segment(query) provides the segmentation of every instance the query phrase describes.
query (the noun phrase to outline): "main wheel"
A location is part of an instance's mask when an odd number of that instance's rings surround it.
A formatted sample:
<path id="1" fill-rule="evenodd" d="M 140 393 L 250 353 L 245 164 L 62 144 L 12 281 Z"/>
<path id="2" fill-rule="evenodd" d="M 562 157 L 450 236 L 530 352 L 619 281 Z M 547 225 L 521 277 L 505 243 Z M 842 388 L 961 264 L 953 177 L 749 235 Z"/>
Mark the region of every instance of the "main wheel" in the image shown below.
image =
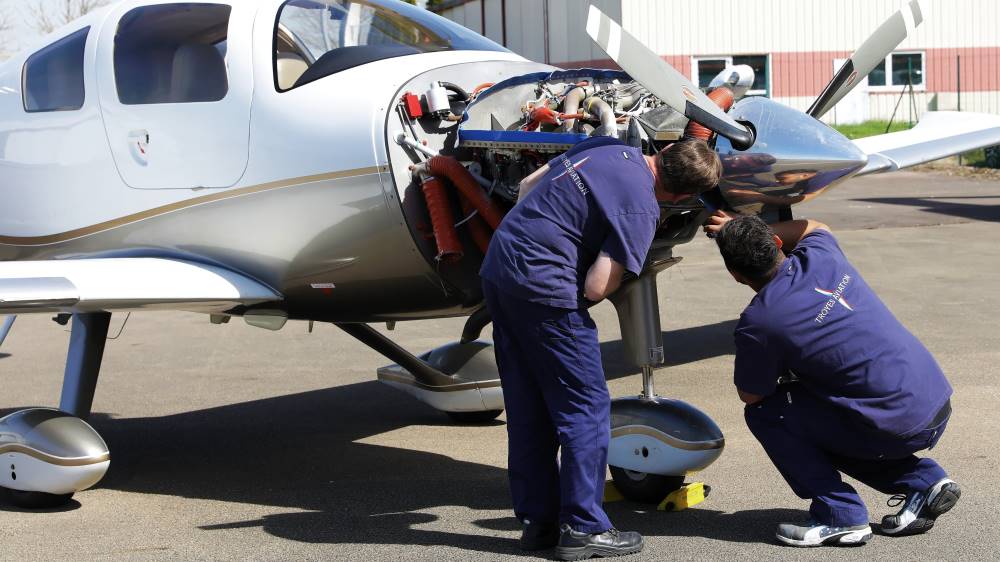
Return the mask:
<path id="1" fill-rule="evenodd" d="M 483 424 L 491 422 L 504 412 L 502 410 L 490 410 L 486 411 L 475 411 L 453 412 L 445 412 L 455 423 L 472 425 Z"/>
<path id="2" fill-rule="evenodd" d="M 684 482 L 684 476 L 667 476 L 633 471 L 610 465 L 611 474 L 616 487 L 626 499 L 647 504 L 658 504 L 670 493 L 680 488 Z"/>
<path id="3" fill-rule="evenodd" d="M 6 489 L 11 502 L 16 506 L 25 509 L 49 509 L 59 507 L 67 503 L 73 497 L 74 493 L 64 494 L 52 494 L 41 492 L 32 492 Z"/>

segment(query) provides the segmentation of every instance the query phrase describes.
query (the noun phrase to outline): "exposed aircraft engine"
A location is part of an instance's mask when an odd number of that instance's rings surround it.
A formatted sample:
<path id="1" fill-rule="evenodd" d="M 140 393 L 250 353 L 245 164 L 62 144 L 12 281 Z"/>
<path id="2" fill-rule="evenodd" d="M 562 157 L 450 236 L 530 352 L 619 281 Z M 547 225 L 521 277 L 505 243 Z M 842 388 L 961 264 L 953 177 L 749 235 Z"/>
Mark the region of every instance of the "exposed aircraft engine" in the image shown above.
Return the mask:
<path id="1" fill-rule="evenodd" d="M 621 72 L 592 70 L 574 70 L 519 76 L 491 86 L 481 92 L 468 106 L 458 134 L 458 147 L 477 149 L 478 160 L 484 171 L 494 181 L 493 194 L 510 202 L 516 201 L 519 181 L 551 159 L 589 136 L 612 136 L 652 154 L 665 144 L 680 139 L 689 121 L 681 114 L 668 107 L 645 88 Z"/>
<path id="2" fill-rule="evenodd" d="M 9 490 L 15 503 L 28 507 L 43 507 L 62 503 L 74 493 L 91 487 L 103 478 L 110 464 L 109 450 L 103 439 L 89 424 L 60 410 L 36 408 L 18 411 L 0 419 L 0 486 Z"/>
<path id="3" fill-rule="evenodd" d="M 522 180 L 587 137 L 612 136 L 651 155 L 681 138 L 699 138 L 715 145 L 716 135 L 670 107 L 625 72 L 599 69 L 555 70 L 534 68 L 511 75 L 509 65 L 492 67 L 487 63 L 459 69 L 444 68 L 415 77 L 397 94 L 396 107 L 387 122 L 391 167 L 403 205 L 404 217 L 419 248 L 445 281 L 442 291 L 463 293 L 470 304 L 480 302 L 478 268 L 491 236 L 505 213 L 517 202 Z M 695 197 L 661 206 L 661 220 L 650 255 L 669 256 L 672 247 L 693 239 L 710 211 L 704 202 Z M 728 81 L 708 94 L 723 111 L 729 111 L 737 97 Z M 465 75 L 469 81 L 460 85 L 447 81 L 457 75 Z M 732 81 L 752 79 L 752 70 L 749 76 L 738 75 Z M 716 192 L 717 207 L 724 205 Z"/>

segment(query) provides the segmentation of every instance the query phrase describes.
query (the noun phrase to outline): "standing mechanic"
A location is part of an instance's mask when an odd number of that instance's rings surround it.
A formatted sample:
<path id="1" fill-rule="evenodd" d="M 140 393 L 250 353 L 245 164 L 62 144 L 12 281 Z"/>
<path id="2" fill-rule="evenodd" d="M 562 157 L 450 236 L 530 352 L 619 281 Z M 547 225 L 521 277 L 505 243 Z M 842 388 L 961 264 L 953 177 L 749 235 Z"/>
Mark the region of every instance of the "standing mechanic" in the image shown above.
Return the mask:
<path id="1" fill-rule="evenodd" d="M 731 276 L 757 293 L 742 315 L 736 330 L 735 384 L 744 403 L 747 424 L 796 495 L 812 500 L 809 523 L 778 525 L 777 539 L 793 546 L 850 545 L 866 543 L 872 535 L 867 509 L 855 490 L 841 480 L 841 472 L 885 494 L 895 494 L 889 505 L 903 504 L 898 514 L 883 517 L 881 529 L 887 535 L 917 534 L 929 530 L 937 517 L 951 509 L 961 496 L 960 488 L 933 459 L 914 456 L 915 452 L 935 446 L 949 420 L 951 387 L 931 354 L 889 311 L 846 258 L 827 226 L 811 220 L 788 221 L 769 226 L 758 217 L 733 218 L 717 212 L 705 227 L 714 236 Z M 781 248 L 793 248 L 786 257 Z"/>
<path id="2" fill-rule="evenodd" d="M 588 303 L 601 301 L 618 288 L 624 271 L 640 274 L 659 220 L 658 201 L 671 202 L 690 198 L 717 185 L 722 169 L 717 153 L 701 140 L 686 140 L 670 145 L 653 157 L 608 136 L 587 139 L 522 182 L 522 199 L 504 219 L 491 242 L 481 273 L 486 302 L 493 319 L 495 345 L 505 401 L 509 442 L 509 478 L 516 516 L 526 525 L 521 540 L 522 549 L 538 550 L 558 545 L 557 556 L 568 560 L 640 552 L 644 541 L 638 533 L 615 531 L 602 507 L 610 429 L 610 399 L 602 366 L 596 326 L 587 311 Z"/>

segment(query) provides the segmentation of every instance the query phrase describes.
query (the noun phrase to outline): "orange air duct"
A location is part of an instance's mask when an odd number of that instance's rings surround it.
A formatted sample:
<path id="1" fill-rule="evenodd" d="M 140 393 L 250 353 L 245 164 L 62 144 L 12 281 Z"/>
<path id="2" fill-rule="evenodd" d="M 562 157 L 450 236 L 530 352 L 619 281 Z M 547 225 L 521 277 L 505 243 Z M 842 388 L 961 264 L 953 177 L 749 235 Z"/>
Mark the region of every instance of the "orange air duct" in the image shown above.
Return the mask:
<path id="1" fill-rule="evenodd" d="M 501 210 L 484 191 L 469 172 L 455 158 L 444 156 L 435 156 L 425 163 L 427 172 L 432 175 L 442 176 L 448 179 L 468 201 L 494 231 L 498 227 L 503 217 Z"/>
<path id="2" fill-rule="evenodd" d="M 723 112 L 728 112 L 734 102 L 734 94 L 728 87 L 722 86 L 714 89 L 706 95 L 721 108 Z M 684 138 L 696 138 L 708 142 L 714 133 L 709 129 L 701 124 L 691 120 L 685 129 Z"/>
<path id="3" fill-rule="evenodd" d="M 472 217 L 465 223 L 473 240 L 482 253 L 485 255 L 488 249 L 492 236 L 490 229 L 480 216 L 477 215 Z M 474 209 L 472 205 L 465 196 L 460 196 L 460 201 L 463 212 L 466 216 L 472 213 Z"/>
<path id="4" fill-rule="evenodd" d="M 427 205 L 438 250 L 436 258 L 439 262 L 454 263 L 463 257 L 463 249 L 458 237 L 451 205 L 444 184 L 440 179 L 429 175 L 422 183 L 422 189 Z"/>

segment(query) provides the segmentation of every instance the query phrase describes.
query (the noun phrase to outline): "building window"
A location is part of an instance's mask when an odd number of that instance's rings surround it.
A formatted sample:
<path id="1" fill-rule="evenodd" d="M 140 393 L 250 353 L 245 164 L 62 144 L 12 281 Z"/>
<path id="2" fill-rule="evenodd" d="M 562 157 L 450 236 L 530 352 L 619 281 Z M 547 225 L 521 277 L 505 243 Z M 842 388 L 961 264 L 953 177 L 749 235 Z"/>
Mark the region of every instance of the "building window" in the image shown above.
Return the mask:
<path id="1" fill-rule="evenodd" d="M 769 96 L 770 61 L 768 55 L 735 55 L 731 56 L 717 56 L 697 57 L 693 58 L 692 73 L 695 83 L 702 88 L 708 87 L 712 79 L 728 66 L 744 64 L 749 66 L 754 70 L 755 76 L 754 83 L 745 95 L 750 96 Z"/>
<path id="2" fill-rule="evenodd" d="M 873 88 L 898 89 L 911 84 L 916 89 L 921 90 L 925 88 L 924 77 L 924 52 L 900 52 L 891 54 L 874 68 L 868 76 L 868 86 Z M 889 68 L 890 72 L 885 71 Z"/>
<path id="3" fill-rule="evenodd" d="M 121 104 L 132 105 L 171 103 L 215 102 L 222 100 L 228 92 L 228 80 L 225 59 L 225 51 L 231 7 L 227 5 L 183 3 L 154 5 L 134 9 L 122 17 L 116 34 L 114 59 L 116 86 Z"/>
<path id="4" fill-rule="evenodd" d="M 22 79 L 23 103 L 25 111 L 32 112 L 72 111 L 82 109 L 85 98 L 84 71 L 84 56 L 89 27 L 74 33 L 42 49 L 29 57 L 23 68 Z"/>

